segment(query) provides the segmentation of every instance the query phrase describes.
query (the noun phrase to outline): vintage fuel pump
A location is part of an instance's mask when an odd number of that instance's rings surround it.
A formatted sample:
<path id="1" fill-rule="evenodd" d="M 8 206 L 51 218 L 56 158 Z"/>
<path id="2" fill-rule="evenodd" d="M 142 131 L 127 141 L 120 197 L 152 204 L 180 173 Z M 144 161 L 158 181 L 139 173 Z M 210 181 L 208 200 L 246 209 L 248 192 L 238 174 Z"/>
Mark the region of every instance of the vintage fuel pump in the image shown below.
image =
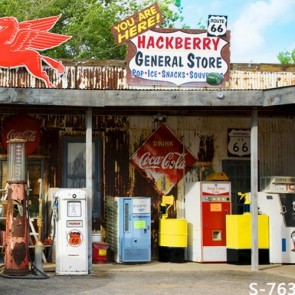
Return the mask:
<path id="1" fill-rule="evenodd" d="M 19 139 L 8 140 L 8 198 L 6 220 L 6 236 L 5 249 L 4 274 L 14 276 L 25 275 L 29 274 L 28 247 L 28 220 L 26 210 L 26 163 L 25 144 L 25 140 Z"/>
<path id="2" fill-rule="evenodd" d="M 270 263 L 290 263 L 295 264 L 295 241 L 294 237 L 295 229 L 295 178 L 292 176 L 266 176 L 260 178 L 260 192 L 258 192 L 258 206 L 263 213 L 269 215 L 269 257 Z"/>
<path id="3" fill-rule="evenodd" d="M 87 195 L 85 191 L 81 189 L 58 189 L 54 195 L 54 200 L 53 207 L 56 224 L 55 254 L 56 266 L 56 274 L 61 275 L 79 275 L 88 274 L 88 239 L 87 216 Z"/>

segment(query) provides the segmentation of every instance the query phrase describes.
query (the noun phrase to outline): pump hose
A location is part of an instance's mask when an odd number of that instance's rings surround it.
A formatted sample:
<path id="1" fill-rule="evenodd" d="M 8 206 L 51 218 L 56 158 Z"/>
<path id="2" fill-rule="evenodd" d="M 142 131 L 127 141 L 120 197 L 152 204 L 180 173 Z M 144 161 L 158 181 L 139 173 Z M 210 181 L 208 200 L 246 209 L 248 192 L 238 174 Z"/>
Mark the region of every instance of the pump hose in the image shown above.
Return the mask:
<path id="1" fill-rule="evenodd" d="M 49 251 L 47 255 L 47 260 L 50 260 L 51 258 L 52 253 L 52 249 L 54 242 L 55 238 L 56 226 L 55 219 L 53 219 L 53 210 L 51 210 L 49 221 L 51 225 L 52 223 L 52 219 L 53 221 L 53 234 L 51 246 L 50 245 Z M 44 242 L 44 238 L 49 234 L 47 230 L 47 233 L 44 235 L 43 240 Z"/>
<path id="2" fill-rule="evenodd" d="M 48 275 L 43 272 L 39 270 L 34 266 L 34 267 L 41 275 L 42 276 L 36 275 L 32 275 L 34 274 L 23 276 L 19 275 L 15 275 L 9 276 L 11 275 L 6 275 L 2 272 L 0 272 L 0 276 L 4 278 L 15 279 L 47 279 L 49 278 Z M 0 266 L 0 269 L 4 267 L 4 264 Z"/>
<path id="3" fill-rule="evenodd" d="M 2 273 L 0 273 L 0 276 L 4 278 L 11 279 L 46 279 L 50 278 L 44 273 L 42 274 L 45 274 L 41 276 L 30 274 L 31 275 L 18 276 L 14 276 L 6 275 Z"/>
<path id="4" fill-rule="evenodd" d="M 31 263 L 31 271 L 32 275 L 25 276 L 29 279 L 48 279 L 49 277 L 48 275 L 41 270 L 36 267 L 31 258 L 31 256 L 29 252 L 29 247 L 28 250 L 28 254 L 29 260 Z M 30 216 L 29 211 L 28 205 L 27 207 L 28 217 Z M 28 234 L 30 231 L 29 226 L 29 222 L 28 225 Z M 39 273 L 40 275 L 37 274 Z"/>
<path id="5" fill-rule="evenodd" d="M 32 274 L 30 275 L 22 275 L 24 276 L 18 275 L 6 275 L 2 272 L 0 272 L 0 276 L 4 278 L 15 279 L 47 279 L 50 277 L 47 274 L 40 270 L 32 263 L 31 268 Z M 0 269 L 4 267 L 4 264 L 0 266 Z M 37 272 L 41 274 L 42 275 L 38 275 L 36 274 Z"/>

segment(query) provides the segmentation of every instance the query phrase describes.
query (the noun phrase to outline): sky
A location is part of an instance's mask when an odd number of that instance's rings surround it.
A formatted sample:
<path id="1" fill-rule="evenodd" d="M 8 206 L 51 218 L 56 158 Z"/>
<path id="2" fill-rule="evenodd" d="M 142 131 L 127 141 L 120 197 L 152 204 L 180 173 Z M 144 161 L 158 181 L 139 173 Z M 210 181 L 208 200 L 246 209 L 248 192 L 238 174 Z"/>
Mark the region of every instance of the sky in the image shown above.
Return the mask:
<path id="1" fill-rule="evenodd" d="M 223 15 L 228 17 L 227 29 L 231 31 L 231 41 L 230 48 L 231 54 L 230 63 L 278 63 L 277 54 L 282 51 L 292 51 L 295 47 L 295 0 L 246 0 L 242 1 L 232 0 L 214 0 L 210 1 L 198 0 L 182 0 L 184 23 L 190 26 L 191 29 L 198 28 L 199 21 L 207 26 L 208 15 Z"/>

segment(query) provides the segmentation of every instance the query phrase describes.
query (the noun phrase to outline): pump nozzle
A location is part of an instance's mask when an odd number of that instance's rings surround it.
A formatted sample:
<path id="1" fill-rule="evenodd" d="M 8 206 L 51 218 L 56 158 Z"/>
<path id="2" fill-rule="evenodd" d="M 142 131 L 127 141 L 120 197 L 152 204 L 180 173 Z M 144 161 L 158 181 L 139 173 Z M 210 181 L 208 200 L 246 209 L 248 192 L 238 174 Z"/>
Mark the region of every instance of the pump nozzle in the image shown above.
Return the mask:
<path id="1" fill-rule="evenodd" d="M 242 201 L 243 198 L 244 200 L 243 207 L 243 211 L 244 215 L 246 213 L 250 213 L 250 203 L 251 205 L 250 197 L 249 193 L 246 193 L 238 192 L 238 196 L 240 196 L 240 199 L 238 200 Z"/>
<path id="2" fill-rule="evenodd" d="M 162 219 L 164 219 L 168 218 L 168 211 L 171 206 L 174 205 L 174 196 L 172 195 L 166 196 L 168 195 L 163 195 L 162 198 L 162 202 L 160 206 L 161 206 Z"/>
<path id="3" fill-rule="evenodd" d="M 250 203 L 250 198 L 249 193 L 246 193 L 238 192 L 238 196 L 240 196 L 240 200 L 241 202 L 243 198 L 244 200 L 244 204 L 250 204 L 251 202 Z"/>

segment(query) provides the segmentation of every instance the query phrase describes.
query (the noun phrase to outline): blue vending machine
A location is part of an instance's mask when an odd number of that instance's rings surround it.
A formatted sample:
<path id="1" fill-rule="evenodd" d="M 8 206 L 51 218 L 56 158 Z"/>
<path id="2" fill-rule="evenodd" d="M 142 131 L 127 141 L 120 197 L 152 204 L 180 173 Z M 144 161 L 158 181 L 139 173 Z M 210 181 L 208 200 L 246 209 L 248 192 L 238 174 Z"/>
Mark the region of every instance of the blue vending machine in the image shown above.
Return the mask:
<path id="1" fill-rule="evenodd" d="M 147 262 L 151 261 L 151 197 L 121 197 L 117 198 L 118 203 L 118 252 L 115 260 L 118 262 Z"/>

